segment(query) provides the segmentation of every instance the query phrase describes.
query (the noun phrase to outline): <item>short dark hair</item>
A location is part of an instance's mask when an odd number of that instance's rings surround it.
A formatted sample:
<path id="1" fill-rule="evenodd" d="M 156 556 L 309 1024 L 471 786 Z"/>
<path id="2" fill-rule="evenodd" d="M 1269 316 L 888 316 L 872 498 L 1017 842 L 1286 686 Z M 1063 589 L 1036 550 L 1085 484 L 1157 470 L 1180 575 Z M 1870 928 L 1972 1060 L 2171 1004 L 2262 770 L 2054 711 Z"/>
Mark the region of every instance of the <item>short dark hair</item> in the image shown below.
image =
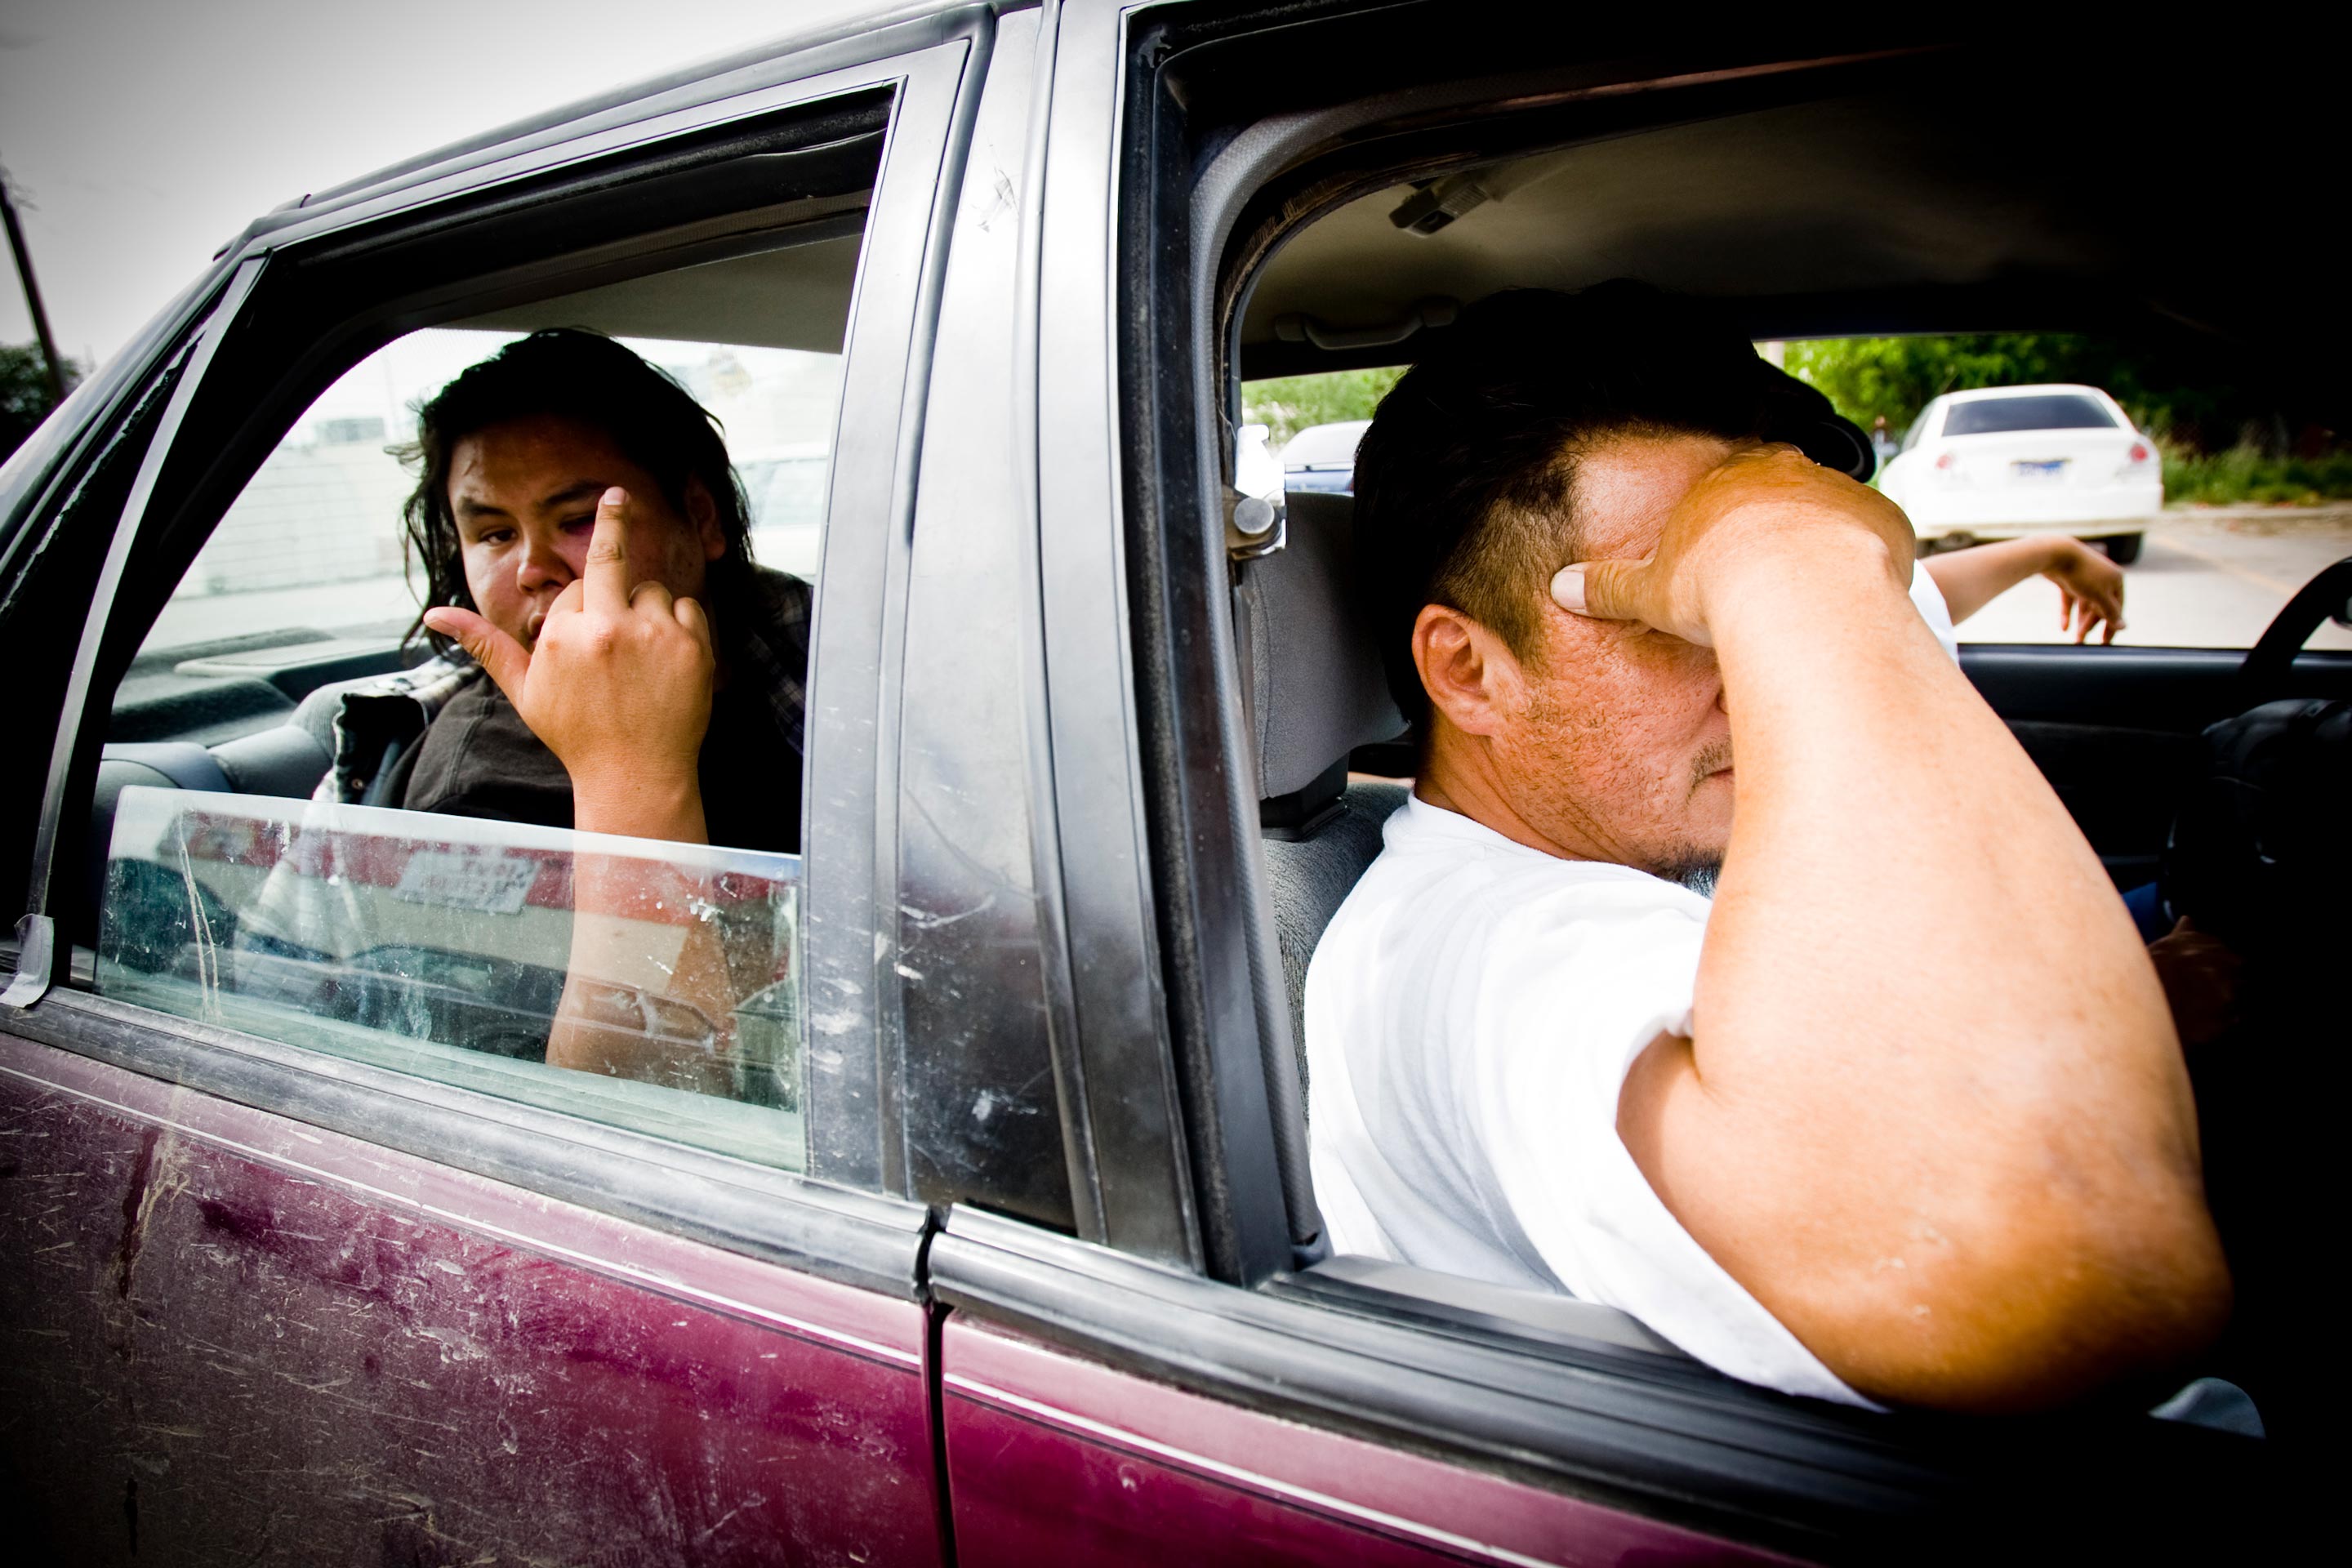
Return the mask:
<path id="1" fill-rule="evenodd" d="M 1675 434 L 1792 440 L 1820 461 L 1866 477 L 1874 456 L 1860 430 L 1836 416 L 1826 399 L 1763 360 L 1748 339 L 1711 307 L 1627 279 L 1570 294 L 1534 289 L 1503 291 L 1471 307 L 1382 401 L 1356 453 L 1354 520 L 1357 592 L 1401 711 L 1420 722 L 1428 705 L 1411 652 L 1412 626 L 1424 605 L 1440 603 L 1478 620 L 1523 655 L 1532 644 L 1549 576 L 1580 553 L 1570 502 L 1578 459 L 1596 442 L 1622 435 Z"/>
<path id="2" fill-rule="evenodd" d="M 572 419 L 605 434 L 629 460 L 650 474 L 673 510 L 685 516 L 689 482 L 698 479 L 716 504 L 729 550 L 713 566 L 712 597 L 731 597 L 735 577 L 749 570 L 751 560 L 749 502 L 727 453 L 720 424 L 672 377 L 621 344 L 595 331 L 550 328 L 516 341 L 463 372 L 417 409 L 417 437 L 398 453 L 420 469 L 418 483 L 403 508 L 407 549 L 426 577 L 425 608 L 446 605 L 475 609 L 463 569 L 462 541 L 449 503 L 448 484 L 453 451 L 466 438 L 499 424 L 545 415 Z M 410 636 L 424 635 L 445 655 L 454 644 L 422 627 L 421 618 Z"/>

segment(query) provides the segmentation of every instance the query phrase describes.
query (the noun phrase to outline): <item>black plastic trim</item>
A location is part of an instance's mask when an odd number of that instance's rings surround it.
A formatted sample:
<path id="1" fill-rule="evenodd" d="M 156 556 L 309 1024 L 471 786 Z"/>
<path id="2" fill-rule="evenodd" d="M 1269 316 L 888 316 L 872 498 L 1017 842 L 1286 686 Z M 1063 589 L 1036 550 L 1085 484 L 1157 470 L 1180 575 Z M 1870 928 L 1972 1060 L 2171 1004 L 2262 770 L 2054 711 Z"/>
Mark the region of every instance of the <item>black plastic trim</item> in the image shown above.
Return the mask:
<path id="1" fill-rule="evenodd" d="M 1960 655 L 1961 668 L 1991 707 L 2006 720 L 2085 722 L 2191 734 L 2262 700 L 2286 697 L 2338 697 L 2352 693 L 2352 652 L 2310 651 L 2295 657 L 2273 689 L 2250 698 L 2240 682 L 2246 654 L 2238 649 L 1963 644 Z"/>
<path id="2" fill-rule="evenodd" d="M 214 1026 L 169 1017 L 110 999 L 59 989 L 6 1022 L 7 1032 L 142 1075 L 360 1139 L 772 1263 L 904 1299 L 916 1299 L 926 1209 L 911 1202 L 827 1185 L 724 1155 Z"/>

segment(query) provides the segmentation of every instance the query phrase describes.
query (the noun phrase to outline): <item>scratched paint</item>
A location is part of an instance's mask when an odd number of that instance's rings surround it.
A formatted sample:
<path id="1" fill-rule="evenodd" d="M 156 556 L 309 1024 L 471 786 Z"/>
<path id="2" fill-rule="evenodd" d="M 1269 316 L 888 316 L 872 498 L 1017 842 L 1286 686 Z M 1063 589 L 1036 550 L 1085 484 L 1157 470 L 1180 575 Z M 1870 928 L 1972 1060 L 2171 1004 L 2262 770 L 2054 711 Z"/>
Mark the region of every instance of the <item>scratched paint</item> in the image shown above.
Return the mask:
<path id="1" fill-rule="evenodd" d="M 1770 1568 L 1790 1560 L 1640 1516 L 1260 1413 L 1242 1411 L 956 1317 L 943 1334 L 943 1423 L 961 1568 L 1021 1568 L 1034 1563 L 1094 1562 L 1170 1568 L 1199 1561 L 1198 1542 L 1214 1541 L 1218 1564 L 1399 1568 L 1679 1563 Z"/>
<path id="2" fill-rule="evenodd" d="M 561 1205 L 491 1183 L 467 1182 L 507 1206 L 494 1233 L 446 1222 L 367 1189 L 228 1149 L 165 1122 L 203 1123 L 203 1098 L 174 1090 L 168 1116 L 131 1115 L 0 1070 L 0 1493 L 32 1558 L 89 1563 L 935 1563 L 939 1553 L 921 1376 L 919 1309 L 878 1298 L 855 1328 L 870 1350 L 799 1332 L 625 1276 L 634 1228 L 593 1215 L 614 1268 L 517 1244 Z M 268 1118 L 303 1143 L 358 1152 L 393 1188 L 414 1161 Z M 644 1233 L 666 1272 L 703 1249 Z M 43 1050 L 9 1042 L 14 1061 Z"/>

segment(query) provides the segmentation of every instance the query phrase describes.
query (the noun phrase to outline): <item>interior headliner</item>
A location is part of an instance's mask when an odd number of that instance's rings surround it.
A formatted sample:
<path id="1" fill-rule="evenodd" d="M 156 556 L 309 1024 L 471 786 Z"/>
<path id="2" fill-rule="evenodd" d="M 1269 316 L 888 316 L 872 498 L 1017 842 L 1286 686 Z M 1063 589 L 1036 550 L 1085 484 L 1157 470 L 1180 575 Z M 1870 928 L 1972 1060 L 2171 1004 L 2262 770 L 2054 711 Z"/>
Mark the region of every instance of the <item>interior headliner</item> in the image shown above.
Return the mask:
<path id="1" fill-rule="evenodd" d="M 1755 338 L 1937 331 L 2154 329 L 2254 343 L 2273 331 L 2340 332 L 2336 320 L 2309 321 L 2312 300 L 2331 296 L 2319 245 L 2258 245 L 2222 224 L 2168 221 L 2165 194 L 2212 175 L 2250 209 L 2274 203 L 2309 173 L 2288 153 L 2307 146 L 2316 101 L 2283 90 L 2206 89 L 2195 132 L 2157 166 L 2117 130 L 2158 87 L 2128 69 L 2108 79 L 2052 69 L 2026 74 L 1979 56 L 1905 64 L 1871 89 L 1656 127 L 1488 163 L 1470 174 L 1491 194 L 1434 233 L 1414 234 L 1391 218 L 1423 184 L 1399 182 L 1347 202 L 1291 234 L 1265 265 L 1240 307 L 1241 372 L 1250 378 L 1412 359 L 1414 344 L 1330 350 L 1302 340 L 1301 317 L 1322 337 L 1401 329 L 1425 299 L 1468 304 L 1506 287 L 1579 288 L 1623 276 L 1725 302 Z"/>
<path id="2" fill-rule="evenodd" d="M 617 337 L 705 342 L 835 353 L 843 348 L 862 236 L 852 234 L 651 274 L 446 323 L 451 326 L 527 331 L 551 326 L 584 327 Z"/>

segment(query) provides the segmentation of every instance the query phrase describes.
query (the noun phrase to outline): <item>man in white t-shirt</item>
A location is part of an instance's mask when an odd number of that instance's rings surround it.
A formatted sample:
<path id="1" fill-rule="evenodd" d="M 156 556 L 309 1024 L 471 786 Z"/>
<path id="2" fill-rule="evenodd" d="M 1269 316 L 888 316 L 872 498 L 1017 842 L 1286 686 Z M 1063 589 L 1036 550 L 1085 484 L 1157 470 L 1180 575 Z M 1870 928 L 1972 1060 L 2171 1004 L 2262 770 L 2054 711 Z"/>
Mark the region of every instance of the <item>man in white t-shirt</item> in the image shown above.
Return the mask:
<path id="1" fill-rule="evenodd" d="M 1507 293 L 1474 307 L 1385 400 L 1357 457 L 1357 556 L 1361 602 L 1424 750 L 1413 798 L 1386 825 L 1384 850 L 1328 927 L 1310 966 L 1306 1000 L 1313 1178 L 1335 1247 L 1614 1305 L 1730 1374 L 1819 1398 L 1983 1410 L 2029 1408 L 2158 1379 L 2210 1340 L 2228 1312 L 2231 1284 L 2203 1199 L 2195 1111 L 2163 993 L 2127 914 L 2065 810 L 1930 630 L 1944 605 L 1912 563 L 1912 531 L 1895 507 L 1843 473 L 1861 437 L 1697 306 L 1624 283 L 1574 295 Z"/>

